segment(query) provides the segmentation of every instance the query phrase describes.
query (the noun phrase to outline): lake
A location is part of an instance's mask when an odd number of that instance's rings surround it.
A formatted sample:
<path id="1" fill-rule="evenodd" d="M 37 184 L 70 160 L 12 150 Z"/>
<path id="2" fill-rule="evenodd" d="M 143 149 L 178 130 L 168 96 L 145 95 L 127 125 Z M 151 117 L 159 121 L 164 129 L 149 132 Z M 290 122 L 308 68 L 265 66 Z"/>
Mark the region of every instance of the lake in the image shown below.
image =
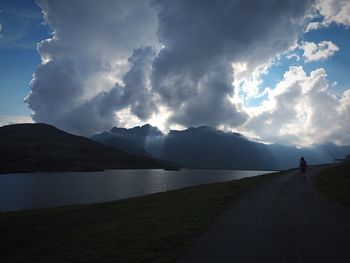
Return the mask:
<path id="1" fill-rule="evenodd" d="M 74 204 L 81 204 L 103 202 L 139 196 L 197 185 L 218 182 L 228 181 L 262 174 L 271 173 L 270 171 L 225 170 L 196 170 L 185 169 L 180 171 L 150 170 L 111 170 L 96 172 L 66 172 L 44 173 L 6 174 L 0 175 L 0 211 L 9 211 L 60 206 Z"/>

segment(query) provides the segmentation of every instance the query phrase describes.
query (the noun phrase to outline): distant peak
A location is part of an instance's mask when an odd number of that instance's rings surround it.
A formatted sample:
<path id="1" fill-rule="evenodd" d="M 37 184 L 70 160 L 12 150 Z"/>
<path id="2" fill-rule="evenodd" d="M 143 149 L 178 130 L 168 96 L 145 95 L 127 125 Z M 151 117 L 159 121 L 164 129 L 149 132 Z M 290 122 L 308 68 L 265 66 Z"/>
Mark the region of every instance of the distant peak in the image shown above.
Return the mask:
<path id="1" fill-rule="evenodd" d="M 217 130 L 215 128 L 208 126 L 202 125 L 204 126 L 200 126 L 196 128 L 193 129 L 206 130 Z M 192 126 L 191 128 L 193 128 Z"/>
<path id="2" fill-rule="evenodd" d="M 202 125 L 204 126 L 194 127 L 190 127 L 184 130 L 170 130 L 168 134 L 170 135 L 181 134 L 194 134 L 194 135 L 198 134 L 207 133 L 219 135 L 224 136 L 231 136 L 240 137 L 244 139 L 247 139 L 242 134 L 234 132 L 226 132 L 222 130 L 220 130 L 210 126 L 208 126 Z"/>
<path id="3" fill-rule="evenodd" d="M 132 128 L 121 128 L 115 127 L 111 129 L 112 134 L 113 133 L 117 133 L 126 135 L 130 134 L 128 135 L 134 134 L 132 135 L 149 136 L 159 136 L 164 134 L 157 128 L 149 124 L 146 124 L 142 126 L 136 126 Z"/>
<path id="4" fill-rule="evenodd" d="M 201 126 L 197 127 L 190 127 L 184 130 L 171 130 L 170 129 L 169 134 L 194 134 L 206 132 L 220 132 L 215 129 L 215 128 L 208 126 Z"/>

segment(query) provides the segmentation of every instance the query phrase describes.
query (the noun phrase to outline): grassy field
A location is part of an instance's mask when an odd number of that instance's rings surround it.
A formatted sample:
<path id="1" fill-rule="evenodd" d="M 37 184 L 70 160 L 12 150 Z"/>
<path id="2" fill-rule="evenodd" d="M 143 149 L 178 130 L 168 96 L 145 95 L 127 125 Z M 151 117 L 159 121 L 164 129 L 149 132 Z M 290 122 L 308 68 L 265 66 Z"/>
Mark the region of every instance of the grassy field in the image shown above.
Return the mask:
<path id="1" fill-rule="evenodd" d="M 321 192 L 332 201 L 348 206 L 350 206 L 350 161 L 339 165 L 327 168 L 321 172 L 316 181 L 316 185 Z"/>
<path id="2" fill-rule="evenodd" d="M 270 176 L 257 176 L 236 181 L 199 186 L 141 197 L 100 204 L 84 205 L 16 212 L 0 213 L 0 262 L 160 262 L 173 262 L 188 246 L 194 238 L 199 235 L 226 206 L 236 197 L 269 178 Z"/>

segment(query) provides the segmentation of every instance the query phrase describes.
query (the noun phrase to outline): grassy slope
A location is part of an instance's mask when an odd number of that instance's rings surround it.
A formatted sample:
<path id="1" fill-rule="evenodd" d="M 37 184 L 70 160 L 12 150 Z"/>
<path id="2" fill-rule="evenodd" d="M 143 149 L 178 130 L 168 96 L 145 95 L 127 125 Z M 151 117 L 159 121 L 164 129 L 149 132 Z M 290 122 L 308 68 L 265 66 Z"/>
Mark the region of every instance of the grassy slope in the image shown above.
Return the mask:
<path id="1" fill-rule="evenodd" d="M 219 183 L 194 187 L 141 197 L 100 204 L 74 206 L 18 212 L 0 213 L 0 262 L 102 262 L 172 262 L 179 254 L 183 253 L 193 239 L 206 228 L 215 217 L 219 213 L 229 204 L 232 199 L 267 179 L 269 176 L 263 177 L 259 176 L 231 182 Z"/>
<path id="2" fill-rule="evenodd" d="M 333 201 L 345 205 L 350 206 L 350 162 L 349 162 L 336 166 L 330 167 L 322 171 L 318 177 L 317 176 L 316 185 L 321 192 L 327 197 Z"/>

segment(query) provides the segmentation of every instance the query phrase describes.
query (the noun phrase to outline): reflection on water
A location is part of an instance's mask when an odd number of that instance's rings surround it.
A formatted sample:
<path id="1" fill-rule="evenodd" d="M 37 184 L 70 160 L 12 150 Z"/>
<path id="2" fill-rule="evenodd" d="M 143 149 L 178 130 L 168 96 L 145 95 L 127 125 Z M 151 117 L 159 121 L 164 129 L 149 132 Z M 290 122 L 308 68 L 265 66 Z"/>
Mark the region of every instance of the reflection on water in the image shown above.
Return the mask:
<path id="1" fill-rule="evenodd" d="M 249 171 L 227 170 L 187 170 L 175 171 L 153 170 L 109 170 L 101 172 L 70 172 L 48 173 L 13 174 L 5 175 L 0 175 L 0 211 L 20 210 L 27 209 L 58 206 L 72 204 L 91 203 L 108 201 L 144 195 L 159 192 L 177 189 L 195 185 L 232 180 L 267 173 L 269 171 Z"/>

